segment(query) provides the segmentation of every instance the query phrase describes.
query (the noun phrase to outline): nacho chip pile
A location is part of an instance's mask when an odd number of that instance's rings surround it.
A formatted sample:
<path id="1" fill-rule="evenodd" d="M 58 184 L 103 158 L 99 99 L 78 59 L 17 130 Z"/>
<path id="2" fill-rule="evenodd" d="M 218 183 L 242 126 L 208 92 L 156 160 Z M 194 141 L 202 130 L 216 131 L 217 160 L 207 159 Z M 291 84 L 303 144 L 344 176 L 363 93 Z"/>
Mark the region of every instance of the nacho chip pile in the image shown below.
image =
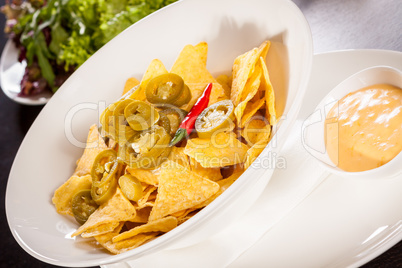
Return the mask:
<path id="1" fill-rule="evenodd" d="M 56 190 L 52 200 L 58 213 L 75 217 L 80 213 L 80 217 L 86 219 L 72 235 L 95 240 L 112 254 L 118 254 L 135 248 L 173 229 L 187 220 L 213 201 L 232 184 L 254 161 L 270 141 L 272 127 L 277 121 L 275 107 L 275 96 L 266 65 L 265 59 L 271 43 L 266 40 L 258 47 L 252 49 L 234 59 L 231 75 L 221 75 L 215 78 L 206 68 L 208 45 L 204 41 L 198 44 L 185 46 L 169 71 L 159 59 L 152 60 L 140 81 L 132 77 L 127 80 L 123 91 L 125 102 L 137 109 L 134 115 L 143 114 L 147 124 L 135 122 L 126 113 L 121 100 L 109 106 L 100 119 L 103 127 L 99 128 L 94 124 L 90 128 L 85 149 L 72 176 Z M 178 125 L 188 111 L 190 111 L 209 83 L 213 84 L 208 107 L 218 107 L 204 113 L 203 126 L 214 130 L 198 137 L 196 130 L 185 140 L 173 147 L 166 146 L 166 142 L 177 129 Z M 175 105 L 157 105 L 149 97 L 149 85 L 153 79 L 166 74 L 175 74 L 182 78 L 184 84 L 189 90 L 175 100 Z M 218 123 L 224 115 L 233 122 L 225 125 Z M 155 120 L 148 120 L 147 110 L 158 114 Z M 121 115 L 124 118 L 107 117 L 107 112 Z M 151 158 L 140 165 L 140 156 Z M 233 110 L 226 110 L 227 102 L 232 104 Z M 125 158 L 128 154 L 131 158 L 129 163 Z M 223 101 L 224 105 L 211 105 Z M 131 126 L 143 128 L 131 130 Z M 157 163 L 151 163 L 154 159 L 158 159 Z"/>

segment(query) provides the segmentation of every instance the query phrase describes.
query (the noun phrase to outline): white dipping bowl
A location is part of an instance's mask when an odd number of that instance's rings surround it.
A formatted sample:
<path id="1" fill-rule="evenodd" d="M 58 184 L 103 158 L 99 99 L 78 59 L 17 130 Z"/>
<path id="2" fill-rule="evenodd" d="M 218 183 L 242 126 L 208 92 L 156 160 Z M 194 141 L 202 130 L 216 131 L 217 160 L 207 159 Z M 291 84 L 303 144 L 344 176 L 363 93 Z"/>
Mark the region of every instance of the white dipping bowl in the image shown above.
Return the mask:
<path id="1" fill-rule="evenodd" d="M 10 173 L 6 196 L 6 214 L 11 231 L 21 247 L 34 257 L 45 262 L 60 266 L 77 267 L 101 265 L 139 257 L 162 249 L 183 247 L 200 241 L 221 230 L 242 215 L 258 198 L 268 183 L 275 167 L 275 158 L 283 144 L 300 108 L 310 75 L 312 63 L 312 41 L 310 29 L 302 13 L 293 2 L 281 0 L 182 0 L 162 9 L 133 25 L 111 41 L 96 53 L 71 76 L 45 106 L 27 134 L 18 152 Z M 230 72 L 234 59 L 239 55 L 259 45 L 268 38 L 272 43 L 267 59 L 269 71 L 276 93 L 278 111 L 282 116 L 271 142 L 251 167 L 223 194 L 198 214 L 173 230 L 152 241 L 128 252 L 117 255 L 112 255 L 80 238 L 71 238 L 71 234 L 79 227 L 73 219 L 57 213 L 51 201 L 54 191 L 70 177 L 74 170 L 76 161 L 82 153 L 89 126 L 98 122 L 100 112 L 109 104 L 119 98 L 127 78 L 133 76 L 140 79 L 153 58 L 159 58 L 169 70 L 184 45 L 206 41 L 209 46 L 207 67 L 213 75 Z"/>
<path id="2" fill-rule="evenodd" d="M 360 71 L 347 78 L 331 90 L 321 101 L 317 106 L 314 113 L 304 121 L 302 128 L 303 137 L 302 141 L 306 150 L 313 156 L 330 172 L 343 177 L 366 179 L 381 179 L 394 177 L 402 174 L 402 151 L 390 161 L 379 167 L 365 171 L 355 172 L 350 172 L 340 169 L 330 158 L 325 147 L 325 120 L 332 107 L 341 99 L 348 94 L 368 86 L 378 84 L 389 84 L 397 87 L 402 88 L 402 71 L 388 66 L 374 66 Z"/>

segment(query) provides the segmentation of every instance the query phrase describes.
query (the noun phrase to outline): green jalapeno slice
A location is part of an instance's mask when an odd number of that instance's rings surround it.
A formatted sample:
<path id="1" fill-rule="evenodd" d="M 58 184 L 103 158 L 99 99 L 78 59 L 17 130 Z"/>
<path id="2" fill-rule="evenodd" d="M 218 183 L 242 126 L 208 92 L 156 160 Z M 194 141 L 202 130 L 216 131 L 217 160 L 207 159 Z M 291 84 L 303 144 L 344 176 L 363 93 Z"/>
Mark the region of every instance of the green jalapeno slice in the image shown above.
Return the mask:
<path id="1" fill-rule="evenodd" d="M 186 85 L 184 85 L 182 92 L 182 94 L 175 100 L 173 104 L 179 107 L 186 104 L 190 101 L 192 97 L 191 92 L 188 86 Z"/>
<path id="2" fill-rule="evenodd" d="M 160 112 L 160 113 L 165 115 L 168 119 L 169 120 L 170 130 L 169 134 L 172 136 L 174 136 L 181 123 L 187 114 L 187 112 L 179 108 L 168 108 L 161 111 Z"/>
<path id="3" fill-rule="evenodd" d="M 91 190 L 87 189 L 85 189 L 77 192 L 72 199 L 71 203 L 72 205 L 72 212 L 74 217 L 78 223 L 83 224 L 87 221 L 90 215 L 98 208 L 98 204 L 93 200 L 91 194 Z"/>
<path id="4" fill-rule="evenodd" d="M 159 119 L 157 125 L 158 125 L 164 128 L 167 133 L 171 133 L 170 121 L 169 120 L 167 116 L 163 113 L 161 112 L 163 111 L 159 111 Z"/>
<path id="5" fill-rule="evenodd" d="M 163 74 L 152 79 L 148 83 L 145 89 L 145 93 L 147 100 L 151 103 L 157 104 L 166 103 L 172 104 L 176 101 L 178 97 L 182 95 L 184 85 L 184 81 L 179 75 L 172 73 L 166 73 L 168 74 Z"/>
<path id="6" fill-rule="evenodd" d="M 202 111 L 200 115 L 197 118 L 195 124 L 195 128 L 200 138 L 210 138 L 214 132 L 218 130 L 227 129 L 232 129 L 234 126 L 234 106 L 231 100 L 224 100 L 219 102 L 218 102 L 211 105 Z"/>
<path id="7" fill-rule="evenodd" d="M 110 137 L 113 139 L 117 138 L 116 137 L 115 132 L 115 123 L 113 115 L 113 112 L 117 104 L 113 103 L 107 107 L 102 113 L 100 117 L 100 122 L 102 126 L 102 129 L 105 133 L 105 135 Z"/>
<path id="8" fill-rule="evenodd" d="M 171 137 L 165 130 L 162 126 L 155 125 L 150 129 L 142 132 L 136 135 L 123 145 L 119 149 L 118 156 L 131 168 L 147 168 L 145 169 L 153 168 L 157 166 L 161 163 L 160 157 L 165 155 L 172 149 L 168 147 Z"/>
<path id="9" fill-rule="evenodd" d="M 154 125 L 159 119 L 159 114 L 157 110 L 152 106 L 144 101 L 134 100 L 130 100 L 130 103 L 125 107 L 124 112 L 124 116 L 131 128 L 137 131 L 140 131 L 148 129 Z"/>
<path id="10" fill-rule="evenodd" d="M 92 198 L 97 204 L 101 204 L 108 200 L 114 193 L 116 188 L 117 182 L 116 177 L 116 173 L 119 169 L 119 163 L 117 160 L 117 154 L 113 149 L 109 149 L 101 152 L 97 155 L 95 159 L 91 170 L 92 182 L 91 194 Z"/>
<path id="11" fill-rule="evenodd" d="M 126 118 L 124 113 L 125 109 L 133 100 L 129 99 L 124 99 L 119 101 L 115 104 L 113 112 L 114 128 L 110 128 L 109 130 L 114 130 L 114 136 L 116 141 L 121 144 L 125 142 L 133 136 L 136 132 L 129 124 Z"/>
<path id="12" fill-rule="evenodd" d="M 142 185 L 140 181 L 135 177 L 130 174 L 125 174 L 119 178 L 118 183 L 123 193 L 129 200 L 137 202 L 143 195 Z"/>

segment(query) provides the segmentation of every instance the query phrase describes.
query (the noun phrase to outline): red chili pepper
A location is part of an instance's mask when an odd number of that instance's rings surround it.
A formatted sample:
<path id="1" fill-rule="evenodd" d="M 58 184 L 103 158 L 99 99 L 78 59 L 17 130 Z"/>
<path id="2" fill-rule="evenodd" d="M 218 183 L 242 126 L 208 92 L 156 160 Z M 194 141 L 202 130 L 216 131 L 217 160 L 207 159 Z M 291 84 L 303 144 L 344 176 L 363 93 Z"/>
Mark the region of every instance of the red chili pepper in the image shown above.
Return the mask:
<path id="1" fill-rule="evenodd" d="M 197 118 L 200 113 L 208 106 L 210 94 L 212 89 L 212 83 L 209 83 L 205 89 L 203 93 L 199 98 L 190 111 L 181 123 L 172 140 L 170 141 L 169 146 L 173 146 L 179 142 L 185 137 L 191 133 L 194 128 L 194 125 Z"/>

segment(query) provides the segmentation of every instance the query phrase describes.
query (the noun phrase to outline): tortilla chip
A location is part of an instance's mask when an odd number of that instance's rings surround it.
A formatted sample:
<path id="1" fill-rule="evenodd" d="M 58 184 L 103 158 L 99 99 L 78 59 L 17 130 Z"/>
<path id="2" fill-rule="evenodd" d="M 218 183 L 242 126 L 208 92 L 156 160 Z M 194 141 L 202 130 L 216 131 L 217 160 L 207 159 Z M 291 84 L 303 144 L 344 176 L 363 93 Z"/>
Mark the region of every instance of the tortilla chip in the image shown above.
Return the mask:
<path id="1" fill-rule="evenodd" d="M 147 184 L 156 186 L 158 185 L 158 181 L 159 169 L 150 170 L 148 169 L 141 169 L 131 168 L 127 167 L 126 171 L 136 178 L 141 182 L 143 182 Z"/>
<path id="2" fill-rule="evenodd" d="M 190 169 L 194 172 L 203 177 L 205 177 L 215 182 L 222 179 L 222 175 L 220 169 L 221 168 L 206 168 L 202 167 L 200 163 L 197 162 L 194 158 L 190 158 Z M 184 147 L 183 149 L 183 154 L 184 152 Z"/>
<path id="3" fill-rule="evenodd" d="M 120 223 L 113 231 L 105 234 L 99 235 L 94 237 L 98 242 L 100 244 L 109 251 L 114 254 L 119 254 L 130 250 L 135 248 L 152 239 L 158 235 L 158 233 L 153 233 L 141 234 L 136 236 L 131 239 L 128 239 L 124 241 L 115 243 L 112 241 L 114 237 L 118 235 L 120 231 L 124 224 L 125 223 Z"/>
<path id="4" fill-rule="evenodd" d="M 113 243 L 114 248 L 118 253 L 122 253 L 138 247 L 148 241 L 154 238 L 160 234 L 161 233 L 156 232 L 152 232 L 150 233 L 145 233 L 139 234 L 129 239 L 125 239 L 125 240 L 119 242 Z"/>
<path id="5" fill-rule="evenodd" d="M 84 237 L 89 237 L 99 235 L 104 233 L 109 232 L 115 228 L 121 221 L 128 221 L 134 218 L 136 214 L 135 207 L 131 203 L 124 195 L 117 186 L 116 192 L 109 200 L 99 206 L 99 207 L 88 219 L 77 231 L 72 234 L 72 236 L 76 236 L 80 234 Z"/>
<path id="6" fill-rule="evenodd" d="M 99 153 L 104 150 L 108 148 L 100 134 L 98 128 L 95 124 L 90 127 L 86 143 L 86 147 L 82 155 L 77 164 L 76 170 L 73 175 L 78 176 L 82 176 L 90 174 L 94 160 Z"/>
<path id="7" fill-rule="evenodd" d="M 145 89 L 148 83 L 151 79 L 156 77 L 160 75 L 168 73 L 163 63 L 158 59 L 153 59 L 155 60 L 152 60 L 148 67 L 147 71 L 145 72 L 143 76 L 139 87 L 130 97 L 132 99 L 140 100 L 144 101 L 146 100 Z"/>
<path id="8" fill-rule="evenodd" d="M 171 72 L 179 75 L 183 78 L 184 82 L 188 85 L 192 83 L 202 83 L 206 84 L 215 80 L 206 68 L 203 60 L 193 45 L 186 45 L 182 50 L 173 65 L 170 71 Z"/>
<path id="9" fill-rule="evenodd" d="M 148 185 L 143 191 L 143 196 L 139 199 L 137 203 L 138 205 L 138 209 L 140 209 L 150 204 L 148 202 L 151 195 L 151 194 L 157 190 L 157 187 L 156 187 L 152 185 Z"/>
<path id="10" fill-rule="evenodd" d="M 260 58 L 262 68 L 263 72 L 263 78 L 265 90 L 266 106 L 267 118 L 268 118 L 271 125 L 275 125 L 277 121 L 277 118 L 275 104 L 275 94 L 272 85 L 270 81 L 269 75 L 265 62 L 263 58 Z"/>
<path id="11" fill-rule="evenodd" d="M 202 203 L 197 206 L 196 208 L 200 208 L 204 207 L 208 205 L 224 192 L 230 186 L 240 177 L 243 172 L 244 171 L 239 171 L 241 172 L 236 172 L 227 178 L 221 180 L 216 183 L 218 183 L 220 187 L 218 191 L 212 196 L 206 200 Z"/>
<path id="12" fill-rule="evenodd" d="M 247 169 L 261 153 L 264 149 L 267 144 L 265 143 L 257 143 L 249 149 L 246 156 L 246 160 L 244 164 L 244 168 Z"/>
<path id="13" fill-rule="evenodd" d="M 240 124 L 238 125 L 243 128 L 247 123 L 258 111 L 258 110 L 262 108 L 265 102 L 265 98 L 263 98 L 255 102 L 249 102 L 243 112 L 242 118 Z"/>
<path id="14" fill-rule="evenodd" d="M 219 185 L 215 182 L 211 181 L 208 179 L 200 176 L 191 170 L 172 161 L 168 160 L 162 165 L 159 181 L 160 182 L 158 190 L 158 194 L 153 208 L 148 221 L 153 221 L 182 210 L 193 207 L 201 203 L 217 192 L 219 189 Z"/>
<path id="15" fill-rule="evenodd" d="M 206 42 L 200 42 L 194 47 L 197 52 L 198 52 L 199 56 L 205 67 L 206 67 L 207 63 L 208 45 Z"/>
<path id="16" fill-rule="evenodd" d="M 152 209 L 152 206 L 146 206 L 142 208 L 137 208 L 136 207 L 137 211 L 136 215 L 134 219 L 130 220 L 130 222 L 136 223 L 147 223 L 148 221 L 149 216 Z M 125 222 L 128 223 L 130 223 L 129 222 Z"/>
<path id="17" fill-rule="evenodd" d="M 112 239 L 115 236 L 119 234 L 121 230 L 124 225 L 123 221 L 122 223 L 118 224 L 118 226 L 110 232 L 100 235 L 94 237 L 98 243 L 111 252 L 112 253 L 117 254 L 120 252 L 115 251 L 113 246 Z"/>
<path id="18" fill-rule="evenodd" d="M 73 175 L 62 185 L 55 191 L 53 196 L 52 201 L 55 206 L 58 213 L 65 215 L 69 215 L 73 216 L 72 209 L 71 201 L 75 194 L 79 191 L 85 189 L 91 189 L 92 184 L 92 180 L 91 175 L 79 176 L 75 176 Z"/>
<path id="19" fill-rule="evenodd" d="M 124 87 L 122 95 L 126 94 L 129 91 L 136 86 L 140 84 L 140 82 L 136 79 L 137 78 L 131 77 L 127 79 Z"/>
<path id="20" fill-rule="evenodd" d="M 248 144 L 249 146 L 253 146 L 255 144 L 269 141 L 269 139 L 271 131 L 271 125 L 265 119 L 264 121 L 261 117 L 257 117 L 250 120 L 249 120 L 242 131 L 242 135 Z"/>
<path id="21" fill-rule="evenodd" d="M 251 76 L 245 85 L 241 95 L 240 102 L 235 108 L 234 113 L 237 121 L 240 125 L 243 123 L 242 120 L 243 114 L 249 101 L 255 96 L 258 91 L 260 84 L 262 74 L 262 70 L 259 68 L 255 68 L 254 72 L 251 75 Z"/>
<path id="22" fill-rule="evenodd" d="M 219 75 L 216 79 L 219 84 L 223 87 L 225 95 L 228 98 L 226 99 L 230 99 L 231 91 L 231 82 L 232 84 L 231 76 L 230 76 L 223 74 L 221 75 Z"/>
<path id="23" fill-rule="evenodd" d="M 231 99 L 236 107 L 241 101 L 242 93 L 249 78 L 253 72 L 256 64 L 259 58 L 261 57 L 265 58 L 268 51 L 270 45 L 270 41 L 265 41 L 257 48 L 255 48 L 237 57 L 234 62 L 232 69 L 232 75 L 233 77 L 231 93 Z"/>
<path id="24" fill-rule="evenodd" d="M 135 236 L 142 233 L 156 232 L 160 232 L 165 233 L 171 230 L 177 226 L 177 218 L 176 218 L 172 216 L 168 216 L 168 217 L 163 218 L 153 221 L 148 222 L 148 223 L 141 225 L 129 230 L 122 233 L 117 236 L 114 237 L 112 241 L 117 242 L 134 237 Z"/>
<path id="25" fill-rule="evenodd" d="M 208 83 L 214 83 L 211 93 L 210 100 L 210 104 L 214 103 L 218 101 L 226 98 L 225 95 L 224 90 L 222 87 L 214 78 L 206 68 L 205 60 L 200 54 L 194 46 L 190 45 L 186 45 L 180 53 L 178 57 L 172 67 L 170 72 L 177 74 L 182 77 L 185 83 L 189 88 L 191 92 L 192 97 L 188 104 L 183 106 L 183 110 L 189 111 L 191 108 L 202 94 Z"/>
<path id="26" fill-rule="evenodd" d="M 168 159 L 169 160 L 181 165 L 188 168 L 190 167 L 190 160 L 188 156 L 184 153 L 184 147 L 172 147 L 171 153 L 169 154 Z"/>
<path id="27" fill-rule="evenodd" d="M 211 139 L 205 139 L 195 138 L 188 140 L 184 152 L 189 156 L 193 158 L 200 163 L 202 167 L 207 168 L 212 168 L 228 166 L 244 162 L 246 153 L 249 148 L 247 145 L 239 141 L 234 133 L 218 132 L 212 136 Z"/>

